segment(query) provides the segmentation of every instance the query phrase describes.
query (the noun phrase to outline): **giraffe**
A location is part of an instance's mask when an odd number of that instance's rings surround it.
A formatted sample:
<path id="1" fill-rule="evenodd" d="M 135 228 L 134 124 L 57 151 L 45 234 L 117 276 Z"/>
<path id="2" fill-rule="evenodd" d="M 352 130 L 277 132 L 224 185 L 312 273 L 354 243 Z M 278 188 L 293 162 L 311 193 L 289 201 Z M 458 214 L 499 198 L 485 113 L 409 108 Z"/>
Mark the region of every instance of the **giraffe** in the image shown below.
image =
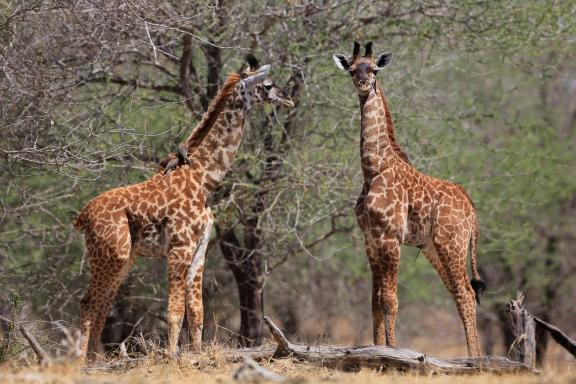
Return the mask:
<path id="1" fill-rule="evenodd" d="M 161 168 L 149 179 L 140 183 L 106 191 L 91 200 L 83 209 L 76 220 L 75 227 L 84 231 L 87 257 L 91 272 L 91 279 L 86 293 L 81 302 L 82 363 L 96 356 L 96 350 L 104 324 L 119 286 L 137 257 L 167 257 L 168 269 L 168 334 L 167 351 L 170 356 L 176 356 L 178 339 L 186 308 L 191 341 L 189 347 L 192 352 L 200 352 L 203 321 L 202 290 L 202 277 L 206 249 L 213 223 L 213 216 L 205 201 L 219 184 L 232 164 L 241 141 L 245 119 L 252 106 L 267 103 L 293 107 L 292 101 L 267 75 L 270 65 L 260 67 L 255 59 L 251 58 L 249 68 L 239 74 L 230 75 L 180 152 L 180 157 L 186 152 L 188 161 L 178 161 L 167 173 Z"/>
<path id="2" fill-rule="evenodd" d="M 372 307 L 374 344 L 396 346 L 395 323 L 398 308 L 397 289 L 401 244 L 419 247 L 435 269 L 454 300 L 464 327 L 469 356 L 481 356 L 481 350 L 476 324 L 476 305 L 486 286 L 478 274 L 476 249 L 479 232 L 475 208 L 465 189 L 459 185 L 423 174 L 412 166 L 407 156 L 396 142 L 393 121 L 382 89 L 377 79 L 377 73 L 389 64 L 392 57 L 391 53 L 382 53 L 375 60 L 372 56 L 372 42 L 366 43 L 364 56 L 360 56 L 360 45 L 355 41 L 352 58 L 339 54 L 332 55 L 337 68 L 349 72 L 359 97 L 361 112 L 361 135 L 360 146 L 363 187 L 355 208 L 356 217 L 365 239 L 365 247 L 372 274 Z M 472 280 L 468 282 L 466 258 L 469 252 L 471 257 Z"/>

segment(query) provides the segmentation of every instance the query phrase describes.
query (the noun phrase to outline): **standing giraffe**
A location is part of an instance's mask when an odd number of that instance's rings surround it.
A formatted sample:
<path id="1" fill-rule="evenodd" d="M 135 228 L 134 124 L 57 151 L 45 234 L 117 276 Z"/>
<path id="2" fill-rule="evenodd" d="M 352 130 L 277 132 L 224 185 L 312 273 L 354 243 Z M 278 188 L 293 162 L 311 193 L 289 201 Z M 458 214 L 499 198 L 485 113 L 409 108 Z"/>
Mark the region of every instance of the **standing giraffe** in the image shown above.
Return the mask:
<path id="1" fill-rule="evenodd" d="M 189 163 L 180 160 L 168 173 L 161 170 L 145 182 L 107 191 L 92 199 L 82 210 L 75 223 L 76 228 L 84 231 L 87 256 L 91 271 L 91 280 L 87 292 L 81 302 L 81 330 L 83 337 L 81 347 L 83 359 L 94 357 L 105 321 L 119 286 L 138 255 L 168 257 L 168 352 L 172 357 L 176 353 L 178 339 L 186 307 L 188 314 L 191 351 L 200 352 L 203 318 L 202 293 L 202 275 L 206 250 L 213 222 L 211 210 L 206 205 L 207 198 L 219 184 L 232 164 L 241 141 L 245 119 L 252 106 L 267 103 L 293 107 L 291 99 L 267 77 L 270 66 L 266 65 L 259 68 L 255 59 L 251 59 L 249 68 L 242 73 L 230 75 L 196 128 L 187 140 L 185 146 Z"/>
<path id="2" fill-rule="evenodd" d="M 361 165 L 365 181 L 355 209 L 358 222 L 364 234 L 366 250 L 372 272 L 373 283 L 372 300 L 373 330 L 374 344 L 396 346 L 395 323 L 398 308 L 397 287 L 401 244 L 419 247 L 436 270 L 454 299 L 465 330 L 469 356 L 481 356 L 481 351 L 476 324 L 476 304 L 486 287 L 477 271 L 476 245 L 479 234 L 475 209 L 469 196 L 461 186 L 422 174 L 411 165 L 406 155 L 396 143 L 392 119 L 382 90 L 376 78 L 377 73 L 390 63 L 392 54 L 384 53 L 372 59 L 372 42 L 366 43 L 364 56 L 360 56 L 360 45 L 355 41 L 352 58 L 337 53 L 333 58 L 338 68 L 350 74 L 359 97 L 361 110 Z M 471 257 L 472 281 L 468 281 L 465 263 L 469 252 Z"/>

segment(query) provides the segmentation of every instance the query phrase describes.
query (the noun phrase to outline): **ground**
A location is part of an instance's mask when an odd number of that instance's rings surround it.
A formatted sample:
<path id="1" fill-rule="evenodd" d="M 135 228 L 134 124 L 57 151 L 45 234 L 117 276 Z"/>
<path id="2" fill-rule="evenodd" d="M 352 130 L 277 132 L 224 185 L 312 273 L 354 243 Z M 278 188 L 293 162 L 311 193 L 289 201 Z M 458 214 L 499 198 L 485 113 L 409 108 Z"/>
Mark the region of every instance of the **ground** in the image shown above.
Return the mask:
<path id="1" fill-rule="evenodd" d="M 0 384 L 19 383 L 48 383 L 77 384 L 120 383 L 125 384 L 148 383 L 215 383 L 224 384 L 234 382 L 233 375 L 242 363 L 232 363 L 226 362 L 225 356 L 219 349 L 211 347 L 201 355 L 187 355 L 176 361 L 169 361 L 162 358 L 152 361 L 147 361 L 136 367 L 128 370 L 123 369 L 113 372 L 107 372 L 101 369 L 102 365 L 89 369 L 79 369 L 68 363 L 57 363 L 51 367 L 27 366 L 21 362 L 0 367 Z M 273 361 L 262 361 L 261 365 L 274 373 L 293 378 L 290 382 L 297 383 L 358 383 L 364 384 L 377 383 L 381 384 L 402 382 L 403 383 L 481 383 L 485 384 L 544 383 L 576 383 L 576 362 L 572 360 L 559 360 L 547 363 L 540 375 L 509 375 L 505 376 L 493 375 L 455 376 L 427 376 L 392 373 L 383 373 L 367 369 L 354 373 L 341 372 L 297 362 L 290 359 Z"/>

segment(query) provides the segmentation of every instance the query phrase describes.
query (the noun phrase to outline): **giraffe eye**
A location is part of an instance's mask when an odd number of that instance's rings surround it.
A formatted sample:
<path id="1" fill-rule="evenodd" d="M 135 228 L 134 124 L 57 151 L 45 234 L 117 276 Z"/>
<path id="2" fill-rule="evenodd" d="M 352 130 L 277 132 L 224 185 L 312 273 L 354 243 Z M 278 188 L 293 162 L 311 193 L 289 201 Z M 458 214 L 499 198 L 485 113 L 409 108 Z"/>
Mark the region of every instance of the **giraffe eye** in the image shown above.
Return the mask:
<path id="1" fill-rule="evenodd" d="M 268 91 L 272 89 L 273 85 L 272 83 L 267 83 L 269 84 L 264 84 L 264 88 Z"/>

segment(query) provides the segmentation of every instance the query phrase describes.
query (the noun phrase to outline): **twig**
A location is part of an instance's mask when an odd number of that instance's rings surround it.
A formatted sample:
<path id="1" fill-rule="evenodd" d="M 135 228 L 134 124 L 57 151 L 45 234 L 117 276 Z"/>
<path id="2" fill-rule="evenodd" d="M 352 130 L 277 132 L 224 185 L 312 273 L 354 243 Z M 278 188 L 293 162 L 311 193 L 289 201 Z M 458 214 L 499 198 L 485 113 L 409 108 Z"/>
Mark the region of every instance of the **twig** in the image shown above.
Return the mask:
<path id="1" fill-rule="evenodd" d="M 49 365 L 51 361 L 49 357 L 34 337 L 26 330 L 22 324 L 17 324 L 20 331 L 30 344 L 32 348 L 38 357 L 41 365 Z"/>
<path id="2" fill-rule="evenodd" d="M 270 332 L 274 338 L 277 343 L 278 343 L 277 352 L 282 351 L 286 351 L 286 352 L 290 350 L 291 343 L 287 339 L 283 333 L 272 321 L 268 316 L 264 316 L 263 320 L 269 328 Z"/>
<path id="3" fill-rule="evenodd" d="M 153 49 L 154 59 L 155 57 L 155 64 L 158 65 L 158 63 L 157 50 L 155 45 L 152 40 L 148 26 L 148 23 L 145 19 L 144 23 L 148 39 Z"/>

